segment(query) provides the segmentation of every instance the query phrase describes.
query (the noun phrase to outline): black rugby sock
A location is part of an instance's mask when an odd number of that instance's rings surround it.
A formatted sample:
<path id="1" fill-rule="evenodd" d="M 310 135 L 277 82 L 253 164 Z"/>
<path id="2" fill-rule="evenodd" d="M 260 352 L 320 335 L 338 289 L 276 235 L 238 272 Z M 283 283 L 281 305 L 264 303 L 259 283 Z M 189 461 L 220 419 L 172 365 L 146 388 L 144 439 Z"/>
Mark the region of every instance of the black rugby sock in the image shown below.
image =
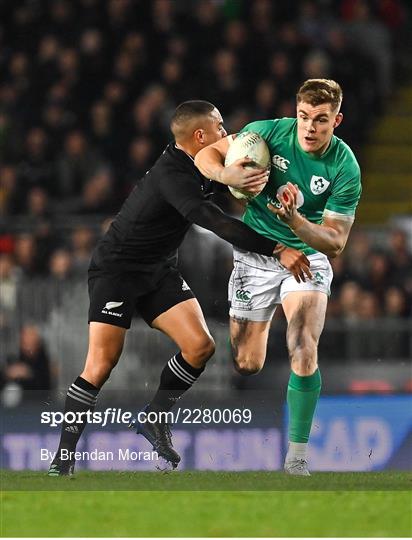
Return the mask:
<path id="1" fill-rule="evenodd" d="M 64 413 L 66 419 L 66 413 L 72 413 L 76 414 L 81 412 L 94 411 L 95 406 L 99 389 L 81 377 L 79 376 L 72 384 L 68 390 L 65 403 Z M 65 420 L 62 424 L 60 443 L 55 457 L 60 457 L 62 449 L 70 452 L 75 451 L 77 443 L 87 423 L 86 419 L 86 415 L 82 415 L 81 421 L 69 422 Z"/>
<path id="2" fill-rule="evenodd" d="M 180 351 L 168 361 L 161 374 L 159 387 L 154 397 L 147 408 L 147 412 L 169 411 L 176 402 L 192 385 L 198 378 L 204 370 L 204 368 L 194 368 L 185 361 Z"/>

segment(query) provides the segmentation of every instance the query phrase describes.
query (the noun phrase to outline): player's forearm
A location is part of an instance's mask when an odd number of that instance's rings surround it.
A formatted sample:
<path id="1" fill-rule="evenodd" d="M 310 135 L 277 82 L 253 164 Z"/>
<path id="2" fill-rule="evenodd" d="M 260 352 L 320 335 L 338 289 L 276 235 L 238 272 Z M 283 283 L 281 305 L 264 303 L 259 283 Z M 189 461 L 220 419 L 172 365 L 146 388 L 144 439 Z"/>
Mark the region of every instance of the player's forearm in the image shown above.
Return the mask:
<path id="1" fill-rule="evenodd" d="M 186 216 L 189 221 L 211 231 L 221 238 L 235 246 L 246 251 L 250 251 L 269 256 L 275 254 L 277 242 L 261 236 L 252 229 L 242 222 L 225 214 L 219 207 L 209 201 L 207 201 L 197 207 Z"/>
<path id="2" fill-rule="evenodd" d="M 332 258 L 337 256 L 343 249 L 345 245 L 345 242 L 339 232 L 332 228 L 321 224 L 313 224 L 301 215 L 297 214 L 296 218 L 288 225 L 291 229 L 301 240 L 314 249 L 323 253 Z"/>
<path id="3" fill-rule="evenodd" d="M 226 184 L 226 182 L 222 181 L 222 172 L 224 169 L 224 157 L 219 151 L 219 150 L 211 146 L 209 146 L 199 151 L 195 157 L 195 164 L 204 176 L 212 180 Z"/>

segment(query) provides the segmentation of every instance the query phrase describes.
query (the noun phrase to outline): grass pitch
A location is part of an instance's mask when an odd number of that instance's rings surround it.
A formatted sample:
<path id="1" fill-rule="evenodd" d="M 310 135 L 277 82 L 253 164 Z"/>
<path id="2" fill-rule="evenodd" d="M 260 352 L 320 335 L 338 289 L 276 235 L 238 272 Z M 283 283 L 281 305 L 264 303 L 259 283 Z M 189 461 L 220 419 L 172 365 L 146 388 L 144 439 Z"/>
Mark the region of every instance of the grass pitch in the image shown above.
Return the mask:
<path id="1" fill-rule="evenodd" d="M 309 478 L 288 477 L 281 473 L 248 472 L 244 473 L 195 472 L 153 473 L 79 472 L 74 478 L 49 478 L 43 473 L 3 471 L 1 475 L 2 490 L 1 511 L 1 536 L 115 536 L 181 536 L 321 536 L 407 536 L 412 535 L 412 497 L 410 491 L 412 475 L 408 473 L 318 473 Z"/>

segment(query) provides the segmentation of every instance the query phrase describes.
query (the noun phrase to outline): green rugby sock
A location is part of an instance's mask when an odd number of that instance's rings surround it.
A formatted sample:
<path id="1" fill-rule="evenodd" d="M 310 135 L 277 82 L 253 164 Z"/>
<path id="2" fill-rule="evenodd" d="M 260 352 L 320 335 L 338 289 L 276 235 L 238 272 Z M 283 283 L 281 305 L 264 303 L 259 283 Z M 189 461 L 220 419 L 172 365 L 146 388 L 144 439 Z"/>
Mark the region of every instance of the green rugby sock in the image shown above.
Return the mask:
<path id="1" fill-rule="evenodd" d="M 307 443 L 308 441 L 314 414 L 321 388 L 321 376 L 318 368 L 313 375 L 307 376 L 300 376 L 291 371 L 287 392 L 287 400 L 289 411 L 289 441 L 300 443 Z"/>

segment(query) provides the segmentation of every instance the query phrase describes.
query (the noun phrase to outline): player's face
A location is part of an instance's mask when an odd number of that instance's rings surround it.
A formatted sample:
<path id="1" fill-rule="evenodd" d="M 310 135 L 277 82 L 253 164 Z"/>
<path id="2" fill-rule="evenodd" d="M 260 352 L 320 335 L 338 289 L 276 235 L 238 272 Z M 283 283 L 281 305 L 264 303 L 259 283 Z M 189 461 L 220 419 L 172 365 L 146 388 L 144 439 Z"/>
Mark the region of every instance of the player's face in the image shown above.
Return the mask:
<path id="1" fill-rule="evenodd" d="M 342 121 L 343 115 L 333 110 L 331 104 L 327 103 L 315 106 L 309 104 L 304 102 L 298 102 L 297 110 L 298 142 L 303 150 L 320 156 L 328 147 L 333 135 L 334 130 Z"/>
<path id="2" fill-rule="evenodd" d="M 204 146 L 209 145 L 214 143 L 226 136 L 227 132 L 223 126 L 223 120 L 221 115 L 219 111 L 215 107 L 211 112 L 206 118 L 203 128 Z"/>

